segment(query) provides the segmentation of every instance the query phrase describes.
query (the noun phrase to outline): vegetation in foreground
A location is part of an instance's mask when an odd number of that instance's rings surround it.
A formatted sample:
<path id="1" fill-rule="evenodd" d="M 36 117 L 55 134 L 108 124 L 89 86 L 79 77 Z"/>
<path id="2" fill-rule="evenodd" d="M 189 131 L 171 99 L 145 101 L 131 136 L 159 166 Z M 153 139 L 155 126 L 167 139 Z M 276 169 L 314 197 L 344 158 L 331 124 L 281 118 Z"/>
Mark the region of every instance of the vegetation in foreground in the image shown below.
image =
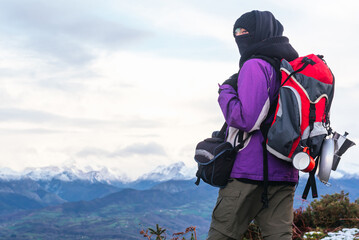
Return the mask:
<path id="1" fill-rule="evenodd" d="M 328 232 L 335 232 L 343 229 L 344 228 L 359 228 L 359 198 L 354 202 L 350 202 L 349 197 L 349 193 L 344 193 L 342 190 L 341 193 L 337 193 L 330 195 L 329 194 L 325 195 L 319 200 L 315 200 L 305 209 L 301 208 L 294 210 L 293 229 L 293 240 L 298 240 L 302 239 L 311 240 L 321 239 L 327 236 Z M 157 223 L 156 229 L 149 228 L 140 232 L 141 235 L 149 240 L 153 237 L 157 240 L 163 240 L 167 239 L 166 233 L 166 229 L 159 227 Z M 262 239 L 259 227 L 254 223 L 252 223 L 243 237 L 242 240 L 255 240 Z M 197 240 L 196 235 L 195 227 L 190 227 L 184 232 L 174 234 L 170 240 L 186 240 L 186 234 L 191 233 L 189 240 Z"/>
<path id="2" fill-rule="evenodd" d="M 350 202 L 348 195 L 350 193 L 344 193 L 342 190 L 341 193 L 337 193 L 330 195 L 325 195 L 319 200 L 315 200 L 304 210 L 300 208 L 294 212 L 293 231 L 293 239 L 303 239 L 304 234 L 308 232 L 316 232 L 318 235 L 313 238 L 306 236 L 306 239 L 319 239 L 327 236 L 327 232 L 335 232 L 345 228 L 359 228 L 359 198 L 354 202 Z"/>
<path id="3" fill-rule="evenodd" d="M 162 240 L 167 239 L 166 233 L 166 229 L 161 228 L 157 223 L 156 225 L 156 229 L 149 228 L 146 230 L 141 230 L 140 233 L 142 235 L 149 240 L 154 236 L 156 240 Z M 190 240 L 197 240 L 196 231 L 196 227 L 189 227 L 183 232 L 174 233 L 172 234 L 172 238 L 169 240 L 186 240 L 185 236 L 189 234 L 190 234 Z"/>

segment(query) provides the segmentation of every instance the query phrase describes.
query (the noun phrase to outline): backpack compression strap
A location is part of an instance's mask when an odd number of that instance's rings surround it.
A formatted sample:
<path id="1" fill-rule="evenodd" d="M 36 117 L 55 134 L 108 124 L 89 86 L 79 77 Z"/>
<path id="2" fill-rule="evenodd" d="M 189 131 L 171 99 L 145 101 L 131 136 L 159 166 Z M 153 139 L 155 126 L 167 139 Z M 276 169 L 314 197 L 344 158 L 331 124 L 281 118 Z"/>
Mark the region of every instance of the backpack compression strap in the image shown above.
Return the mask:
<path id="1" fill-rule="evenodd" d="M 316 170 L 318 165 L 318 161 L 317 160 L 314 168 L 309 174 L 308 180 L 302 195 L 302 199 L 306 199 L 308 195 L 310 188 L 312 189 L 312 196 L 313 198 L 317 198 L 318 196 L 316 184 L 315 175 Z M 315 104 L 311 103 L 310 104 L 309 121 L 310 133 L 314 128 L 314 124 L 316 117 L 315 110 L 316 112 Z M 307 146 L 309 146 L 310 150 L 311 153 L 312 151 L 310 137 L 309 135 L 307 141 Z"/>
<path id="2" fill-rule="evenodd" d="M 315 173 L 317 169 L 318 165 L 318 161 L 317 160 L 314 168 L 309 174 L 308 180 L 302 195 L 302 199 L 306 200 L 310 189 L 311 187 L 312 189 L 312 196 L 313 198 L 317 198 L 318 196 L 316 183 L 315 178 Z"/>

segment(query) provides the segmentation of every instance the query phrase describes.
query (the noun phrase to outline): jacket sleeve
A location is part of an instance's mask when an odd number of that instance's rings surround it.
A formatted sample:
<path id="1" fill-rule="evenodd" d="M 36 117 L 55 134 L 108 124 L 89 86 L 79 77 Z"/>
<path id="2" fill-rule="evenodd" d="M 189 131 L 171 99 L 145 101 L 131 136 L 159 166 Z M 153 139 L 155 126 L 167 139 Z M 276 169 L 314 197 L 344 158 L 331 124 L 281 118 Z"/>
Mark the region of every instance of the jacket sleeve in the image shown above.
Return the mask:
<path id="1" fill-rule="evenodd" d="M 238 89 L 237 93 L 231 86 L 225 84 L 220 86 L 221 91 L 219 95 L 218 101 L 226 121 L 229 126 L 234 127 L 246 132 L 250 132 L 259 129 L 262 122 L 266 117 L 268 113 L 270 105 L 269 90 L 270 82 L 274 77 L 274 70 L 266 61 L 259 59 L 250 59 L 243 65 L 238 77 Z"/>

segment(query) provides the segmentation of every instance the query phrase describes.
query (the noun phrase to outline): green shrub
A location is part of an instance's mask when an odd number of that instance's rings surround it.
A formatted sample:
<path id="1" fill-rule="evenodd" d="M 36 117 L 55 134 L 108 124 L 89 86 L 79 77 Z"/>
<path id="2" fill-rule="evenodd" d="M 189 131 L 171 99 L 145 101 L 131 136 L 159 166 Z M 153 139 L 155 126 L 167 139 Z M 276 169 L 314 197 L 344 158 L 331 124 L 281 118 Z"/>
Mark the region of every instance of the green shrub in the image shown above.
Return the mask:
<path id="1" fill-rule="evenodd" d="M 359 223 L 358 219 L 359 213 L 359 203 L 351 203 L 348 197 L 348 193 L 341 192 L 330 195 L 325 195 L 319 200 L 315 200 L 311 203 L 303 214 L 304 218 L 308 220 L 307 223 L 310 227 L 315 228 L 331 229 L 339 227 L 359 227 Z"/>

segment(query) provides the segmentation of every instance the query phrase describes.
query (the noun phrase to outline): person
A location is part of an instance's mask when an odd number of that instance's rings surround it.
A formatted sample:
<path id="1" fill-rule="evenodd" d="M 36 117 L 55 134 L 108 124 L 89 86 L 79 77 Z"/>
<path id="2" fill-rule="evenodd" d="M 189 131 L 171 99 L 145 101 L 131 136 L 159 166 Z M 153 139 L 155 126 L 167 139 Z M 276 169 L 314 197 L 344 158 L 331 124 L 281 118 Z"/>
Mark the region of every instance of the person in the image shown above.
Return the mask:
<path id="1" fill-rule="evenodd" d="M 260 11 L 254 10 L 244 14 L 236 20 L 233 30 L 233 34 L 241 56 L 239 73 L 234 75 L 220 85 L 218 101 L 228 126 L 227 133 L 227 139 L 237 130 L 249 133 L 243 148 L 237 153 L 228 185 L 219 190 L 217 201 L 212 214 L 212 219 L 207 240 L 227 240 L 240 239 L 247 229 L 249 225 L 253 220 L 259 225 L 263 238 L 267 240 L 292 239 L 293 202 L 295 187 L 298 181 L 298 171 L 289 163 L 277 158 L 265 149 L 265 132 L 261 127 L 270 124 L 273 120 L 275 111 L 271 110 L 271 105 L 276 105 L 277 97 L 280 85 L 279 66 L 281 58 L 291 61 L 298 57 L 298 53 L 291 45 L 288 38 L 282 35 L 284 29 L 281 23 L 268 11 Z M 263 164 L 266 158 L 267 167 Z"/>

